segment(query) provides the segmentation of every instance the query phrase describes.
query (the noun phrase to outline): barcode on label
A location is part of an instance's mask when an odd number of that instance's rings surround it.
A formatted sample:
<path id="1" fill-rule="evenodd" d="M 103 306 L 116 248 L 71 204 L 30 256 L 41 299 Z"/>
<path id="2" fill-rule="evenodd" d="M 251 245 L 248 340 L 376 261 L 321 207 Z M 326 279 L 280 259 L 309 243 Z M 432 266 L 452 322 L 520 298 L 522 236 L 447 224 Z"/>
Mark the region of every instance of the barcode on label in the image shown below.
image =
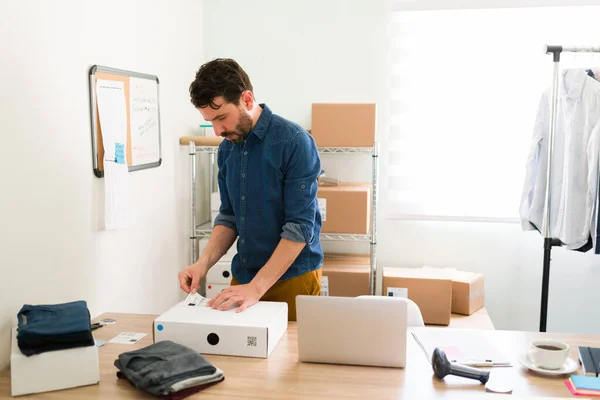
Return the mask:
<path id="1" fill-rule="evenodd" d="M 257 337 L 253 336 L 248 336 L 247 339 L 247 346 L 254 347 L 258 346 L 257 345 Z"/>

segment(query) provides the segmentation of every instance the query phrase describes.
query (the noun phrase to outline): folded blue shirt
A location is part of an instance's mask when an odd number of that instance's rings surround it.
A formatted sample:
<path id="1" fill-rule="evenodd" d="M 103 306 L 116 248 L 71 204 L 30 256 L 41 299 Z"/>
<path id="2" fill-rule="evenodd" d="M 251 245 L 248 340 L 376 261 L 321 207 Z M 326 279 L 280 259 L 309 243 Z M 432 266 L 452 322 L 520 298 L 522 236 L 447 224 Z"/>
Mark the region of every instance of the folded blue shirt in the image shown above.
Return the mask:
<path id="1" fill-rule="evenodd" d="M 88 308 L 86 302 L 81 300 L 66 303 L 50 305 L 24 305 L 18 313 L 18 331 L 17 338 L 21 335 L 52 336 L 64 335 L 82 332 L 91 331 L 91 320 Z"/>

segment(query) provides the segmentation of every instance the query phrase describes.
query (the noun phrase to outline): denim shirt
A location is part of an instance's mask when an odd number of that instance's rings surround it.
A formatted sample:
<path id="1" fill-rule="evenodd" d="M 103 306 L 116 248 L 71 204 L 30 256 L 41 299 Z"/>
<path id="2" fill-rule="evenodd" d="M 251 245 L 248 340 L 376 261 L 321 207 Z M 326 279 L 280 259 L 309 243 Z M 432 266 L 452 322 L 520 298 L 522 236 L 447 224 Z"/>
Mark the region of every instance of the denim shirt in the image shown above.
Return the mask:
<path id="1" fill-rule="evenodd" d="M 302 127 L 275 114 L 264 104 L 260 104 L 263 110 L 255 126 L 244 143 L 238 144 L 225 140 L 219 146 L 217 161 L 219 170 L 218 180 L 221 202 L 219 213 L 215 220 L 215 225 L 222 225 L 232 229 L 238 234 L 237 252 L 232 262 L 232 273 L 236 280 L 243 284 L 249 283 L 270 258 L 282 238 L 306 244 L 296 259 L 281 277 L 280 281 L 298 276 L 321 267 L 323 260 L 323 252 L 320 241 L 320 232 L 322 223 L 317 200 L 318 179 L 321 169 L 319 154 L 314 139 Z"/>

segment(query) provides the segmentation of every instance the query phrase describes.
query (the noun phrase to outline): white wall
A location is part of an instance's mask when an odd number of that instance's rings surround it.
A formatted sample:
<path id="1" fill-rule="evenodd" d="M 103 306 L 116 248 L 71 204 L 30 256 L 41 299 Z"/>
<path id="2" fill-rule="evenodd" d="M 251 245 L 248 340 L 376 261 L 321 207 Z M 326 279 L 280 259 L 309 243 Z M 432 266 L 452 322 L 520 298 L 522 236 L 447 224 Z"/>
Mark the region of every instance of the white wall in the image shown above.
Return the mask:
<path id="1" fill-rule="evenodd" d="M 55 303 L 82 299 L 88 302 L 92 317 L 106 311 L 160 313 L 180 298 L 176 271 L 187 265 L 189 242 L 186 207 L 188 203 L 186 180 L 188 160 L 178 143 L 178 137 L 195 131 L 200 116 L 189 102 L 188 86 L 203 58 L 202 3 L 194 0 L 108 1 L 99 2 L 84 0 L 26 1 L 3 1 L 3 11 L 0 15 L 0 45 L 2 49 L 0 110 L 2 194 L 0 198 L 0 297 L 0 369 L 8 363 L 10 328 L 22 304 Z M 134 219 L 131 228 L 120 231 L 98 230 L 103 217 L 103 179 L 95 178 L 92 169 L 88 82 L 88 69 L 95 64 L 159 75 L 160 83 L 163 162 L 161 167 L 130 173 Z"/>
<path id="2" fill-rule="evenodd" d="M 206 58 L 229 57 L 237 59 L 250 75 L 259 101 L 264 101 L 277 113 L 310 128 L 311 102 L 376 102 L 378 106 L 378 139 L 380 146 L 380 191 L 378 210 L 378 243 L 377 254 L 379 267 L 447 266 L 484 273 L 486 281 L 486 306 L 498 329 L 538 330 L 541 286 L 543 249 L 541 236 L 533 233 L 522 233 L 517 224 L 386 220 L 386 150 L 388 121 L 387 110 L 387 29 L 388 3 L 357 0 L 286 2 L 272 0 L 250 3 L 238 0 L 225 2 L 207 2 L 205 10 Z M 600 293 L 595 288 L 600 275 L 600 258 L 590 255 L 554 249 L 551 268 L 548 331 L 600 332 L 600 321 L 589 316 L 595 315 L 595 305 L 600 299 Z M 346 180 L 368 181 L 370 177 L 370 159 L 362 161 L 357 155 L 349 157 L 329 155 L 322 157 L 326 172 Z M 393 6 L 407 9 L 475 6 L 474 2 L 463 1 L 443 2 L 439 1 L 421 2 L 398 0 Z M 368 252 L 368 246 L 347 246 L 325 243 L 326 250 Z M 485 7 L 501 7 L 503 1 L 486 1 Z M 246 27 L 248 32 L 242 36 L 234 27 Z M 542 5 L 531 0 L 531 6 Z"/>

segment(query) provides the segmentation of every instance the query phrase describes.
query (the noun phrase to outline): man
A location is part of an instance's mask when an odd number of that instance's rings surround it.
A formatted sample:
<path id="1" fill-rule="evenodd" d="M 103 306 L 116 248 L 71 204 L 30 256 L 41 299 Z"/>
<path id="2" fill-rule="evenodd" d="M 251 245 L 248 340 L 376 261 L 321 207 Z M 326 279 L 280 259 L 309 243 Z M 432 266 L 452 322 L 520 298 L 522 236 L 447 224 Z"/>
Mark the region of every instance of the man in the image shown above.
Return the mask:
<path id="1" fill-rule="evenodd" d="M 191 101 L 206 121 L 212 122 L 215 134 L 225 138 L 219 147 L 217 159 L 219 171 L 218 177 L 221 205 L 209 242 L 197 261 L 179 273 L 180 287 L 188 293 L 197 291 L 200 281 L 208 271 L 227 251 L 237 238 L 237 253 L 232 262 L 232 285 L 210 300 L 208 305 L 215 309 L 225 310 L 237 305 L 239 312 L 261 300 L 288 302 L 288 320 L 296 320 L 295 299 L 297 295 L 320 295 L 323 253 L 319 237 L 322 223 L 317 201 L 318 177 L 321 171 L 320 159 L 314 139 L 302 127 L 275 114 L 264 104 L 257 104 L 249 77 L 236 61 L 229 59 L 216 59 L 201 66 L 190 86 Z"/>

